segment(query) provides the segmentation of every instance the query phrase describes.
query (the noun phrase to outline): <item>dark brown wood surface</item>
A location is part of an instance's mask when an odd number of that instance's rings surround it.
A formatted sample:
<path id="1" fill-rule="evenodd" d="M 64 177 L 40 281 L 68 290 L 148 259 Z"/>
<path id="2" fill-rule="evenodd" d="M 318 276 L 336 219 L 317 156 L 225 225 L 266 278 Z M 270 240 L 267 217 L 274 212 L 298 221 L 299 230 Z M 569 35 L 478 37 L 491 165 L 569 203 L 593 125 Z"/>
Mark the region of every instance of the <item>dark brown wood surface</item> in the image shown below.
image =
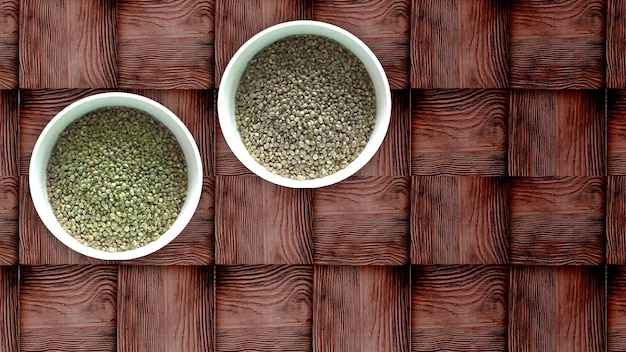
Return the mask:
<path id="1" fill-rule="evenodd" d="M 18 77 L 19 55 L 18 51 L 19 31 L 19 10 L 20 4 L 19 0 L 9 0 L 0 2 L 0 48 L 3 48 L 0 51 L 0 90 L 5 89 L 14 89 L 18 87 Z"/>
<path id="2" fill-rule="evenodd" d="M 552 1 L 519 0 L 510 2 L 509 15 L 509 83 L 511 88 L 534 89 L 598 89 L 604 87 L 605 69 L 605 22 L 607 2 L 616 2 L 612 0 L 574 0 Z"/>
<path id="3" fill-rule="evenodd" d="M 414 90 L 412 97 L 411 128 L 411 170 L 413 175 L 436 175 L 440 174 L 463 175 L 471 174 L 501 176 L 506 174 L 507 134 L 508 92 L 503 90 L 451 89 L 449 90 Z"/>
<path id="4" fill-rule="evenodd" d="M 20 351 L 64 350 L 69 351 L 116 351 L 118 268 L 113 266 L 73 265 L 62 265 L 60 266 L 25 266 L 20 268 L 19 302 L 20 342 Z"/>
<path id="5" fill-rule="evenodd" d="M 216 337 L 215 351 L 312 351 L 313 293 L 314 272 L 312 266 L 282 265 L 249 265 L 247 266 L 226 266 L 218 267 L 216 275 L 215 302 L 215 314 L 216 320 L 214 328 Z"/>
<path id="6" fill-rule="evenodd" d="M 0 351 L 405 351 L 626 351 L 626 0 L 290 0 L 50 0 L 0 0 Z M 29 193 L 29 161 L 37 137 L 58 111 L 79 98 L 106 91 L 126 91 L 150 97 L 177 113 L 197 141 L 203 165 L 203 190 L 198 208 L 188 226 L 171 244 L 150 256 L 126 262 L 105 262 L 76 254 L 51 235 L 37 215 Z M 359 37 L 378 56 L 392 89 L 392 116 L 385 140 L 373 159 L 353 176 L 337 184 L 319 189 L 292 189 L 276 186 L 254 175 L 237 160 L 221 133 L 216 105 L 222 73 L 234 53 L 249 37 L 274 24 L 297 19 L 320 20 L 343 27 Z"/>
<path id="7" fill-rule="evenodd" d="M 477 0 L 471 1 L 457 0 L 449 1 L 427 0 L 414 0 L 412 10 L 411 43 L 412 54 L 411 61 L 411 87 L 420 89 L 453 88 L 508 88 L 508 2 L 497 0 Z"/>
<path id="8" fill-rule="evenodd" d="M 507 294 L 509 286 L 509 268 L 501 266 L 451 265 L 449 266 L 426 266 L 414 267 L 412 274 L 411 311 L 411 346 L 413 351 L 505 351 L 507 344 Z"/>

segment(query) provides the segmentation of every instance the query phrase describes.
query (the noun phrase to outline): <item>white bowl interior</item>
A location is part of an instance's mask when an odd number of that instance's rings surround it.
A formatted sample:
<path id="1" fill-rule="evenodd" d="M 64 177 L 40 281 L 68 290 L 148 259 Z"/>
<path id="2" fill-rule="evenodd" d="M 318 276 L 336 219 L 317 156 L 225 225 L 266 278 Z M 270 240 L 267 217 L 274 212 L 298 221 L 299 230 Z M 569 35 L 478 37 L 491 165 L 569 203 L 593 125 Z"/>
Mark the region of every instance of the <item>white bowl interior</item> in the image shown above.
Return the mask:
<path id="1" fill-rule="evenodd" d="M 259 176 L 275 184 L 295 188 L 314 188 L 326 186 L 336 183 L 350 176 L 359 170 L 373 157 L 383 141 L 388 128 L 391 112 L 391 96 L 387 78 L 381 64 L 371 50 L 359 39 L 347 31 L 339 27 L 322 22 L 314 21 L 291 21 L 272 26 L 260 32 L 245 43 L 235 54 L 227 66 L 222 77 L 219 89 L 217 105 L 220 125 L 227 144 L 240 161 L 253 172 Z M 373 83 L 376 99 L 376 120 L 373 132 L 368 142 L 359 156 L 345 168 L 331 175 L 316 179 L 306 180 L 295 180 L 278 175 L 271 172 L 254 160 L 245 147 L 236 126 L 235 105 L 235 98 L 239 82 L 250 60 L 261 50 L 271 44 L 285 37 L 300 34 L 313 34 L 327 37 L 336 41 L 349 50 L 361 60 L 368 72 Z"/>
<path id="2" fill-rule="evenodd" d="M 194 139 L 184 124 L 168 109 L 155 101 L 139 95 L 119 92 L 112 92 L 93 95 L 77 101 L 65 108 L 54 117 L 43 130 L 38 139 L 32 153 L 29 168 L 29 186 L 32 199 L 37 212 L 45 225 L 53 235 L 70 248 L 82 254 L 95 258 L 107 260 L 125 260 L 141 257 L 157 251 L 173 240 L 186 226 L 196 210 L 202 189 L 202 166 L 199 152 Z M 117 252 L 107 252 L 92 248 L 82 244 L 64 230 L 54 214 L 48 199 L 46 182 L 47 178 L 47 165 L 54 146 L 63 130 L 74 121 L 89 112 L 106 106 L 123 106 L 135 108 L 145 111 L 168 128 L 174 135 L 180 145 L 186 161 L 188 177 L 187 196 L 178 217 L 171 227 L 161 236 L 156 240 L 142 247 L 132 250 Z"/>

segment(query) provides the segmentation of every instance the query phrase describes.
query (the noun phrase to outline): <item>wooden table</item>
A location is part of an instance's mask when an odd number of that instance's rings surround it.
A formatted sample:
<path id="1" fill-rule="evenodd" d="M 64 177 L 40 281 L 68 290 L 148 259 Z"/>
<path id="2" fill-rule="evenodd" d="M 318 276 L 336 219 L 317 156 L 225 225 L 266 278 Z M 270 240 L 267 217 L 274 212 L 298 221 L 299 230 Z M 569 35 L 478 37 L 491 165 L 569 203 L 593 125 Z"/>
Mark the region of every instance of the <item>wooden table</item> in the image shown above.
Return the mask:
<path id="1" fill-rule="evenodd" d="M 626 339 L 626 0 L 265 0 L 183 0 L 161 1 L 119 0 L 0 0 L 0 351 L 507 351 L 625 351 Z M 296 190 L 274 186 L 254 176 L 238 162 L 225 143 L 216 118 L 215 102 L 222 72 L 234 52 L 246 39 L 272 24 L 295 19 L 316 19 L 344 27 L 364 40 L 380 58 L 393 88 L 393 116 L 386 140 L 376 157 L 354 177 L 328 188 Z M 28 162 L 35 140 L 47 122 L 68 103 L 100 91 L 129 91 L 145 95 L 168 106 L 185 122 L 199 144 L 205 171 L 203 194 L 197 212 L 184 233 L 164 249 L 145 258 L 121 263 L 92 260 L 69 250 L 48 233 L 35 212 L 28 191 Z"/>

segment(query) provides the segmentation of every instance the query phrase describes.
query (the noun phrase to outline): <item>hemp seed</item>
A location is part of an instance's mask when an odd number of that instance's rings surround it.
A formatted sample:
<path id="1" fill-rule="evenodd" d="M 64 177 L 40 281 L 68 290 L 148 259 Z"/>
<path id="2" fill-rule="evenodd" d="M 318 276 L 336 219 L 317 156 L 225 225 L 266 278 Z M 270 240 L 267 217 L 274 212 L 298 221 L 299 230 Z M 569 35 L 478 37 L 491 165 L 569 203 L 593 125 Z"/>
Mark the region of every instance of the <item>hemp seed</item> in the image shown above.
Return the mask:
<path id="1" fill-rule="evenodd" d="M 244 144 L 253 158 L 271 172 L 289 178 L 301 180 L 318 178 L 332 174 L 344 168 L 360 154 L 369 139 L 374 127 L 376 110 L 375 95 L 372 81 L 362 62 L 352 53 L 334 40 L 318 35 L 294 35 L 275 42 L 257 54 L 249 63 L 242 77 L 236 95 L 236 124 Z"/>

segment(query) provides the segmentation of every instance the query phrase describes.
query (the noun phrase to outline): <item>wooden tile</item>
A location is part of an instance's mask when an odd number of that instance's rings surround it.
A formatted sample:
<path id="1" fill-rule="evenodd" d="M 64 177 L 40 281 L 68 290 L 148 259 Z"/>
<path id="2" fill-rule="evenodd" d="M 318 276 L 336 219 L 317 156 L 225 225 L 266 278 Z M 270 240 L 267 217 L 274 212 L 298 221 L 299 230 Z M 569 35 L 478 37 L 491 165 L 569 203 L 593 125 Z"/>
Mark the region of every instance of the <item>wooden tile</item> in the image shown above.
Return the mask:
<path id="1" fill-rule="evenodd" d="M 597 265 L 603 263 L 605 259 L 604 250 L 605 179 L 600 177 L 568 177 L 566 178 L 515 178 L 510 180 L 509 207 L 510 215 L 509 230 L 509 259 L 512 264 L 535 265 Z"/>
<path id="2" fill-rule="evenodd" d="M 18 87 L 18 68 L 19 64 L 18 53 L 18 42 L 19 12 L 19 0 L 0 0 L 0 89 L 14 89 Z"/>
<path id="3" fill-rule="evenodd" d="M 216 330 L 215 351 L 238 351 L 242 350 L 259 351 L 312 351 L 312 316 L 313 266 L 288 266 L 266 265 L 264 266 L 231 266 L 217 267 L 215 301 L 215 326 Z"/>
<path id="4" fill-rule="evenodd" d="M 18 92 L 14 90 L 10 91 L 4 90 L 0 90 L 0 176 L 18 176 L 18 122 L 19 118 L 18 107 Z"/>
<path id="5" fill-rule="evenodd" d="M 28 89 L 51 88 L 111 88 L 117 86 L 116 7 L 115 1 L 103 0 L 76 1 L 72 0 L 54 0 L 43 3 L 35 0 L 23 0 L 20 6 L 20 43 L 19 47 L 20 67 L 20 87 Z"/>
<path id="6" fill-rule="evenodd" d="M 228 145 L 223 135 L 218 119 L 216 117 L 215 122 L 215 174 L 219 176 L 253 175 L 253 173 L 239 161 Z"/>
<path id="7" fill-rule="evenodd" d="M 597 176 L 604 175 L 605 165 L 604 91 L 561 91 L 513 90 L 511 96 L 509 131 L 509 176 Z"/>
<path id="8" fill-rule="evenodd" d="M 19 175 L 28 175 L 30 159 L 31 154 L 38 137 L 49 121 L 59 112 L 68 105 L 84 97 L 103 92 L 106 90 L 77 89 L 44 89 L 40 90 L 20 90 L 19 125 Z"/>
<path id="9" fill-rule="evenodd" d="M 510 37 L 509 58 L 510 68 L 509 83 L 512 88 L 555 89 L 596 89 L 604 86 L 605 40 L 605 0 L 576 0 L 552 2 L 551 1 L 519 0 L 510 3 L 509 30 Z"/>
<path id="10" fill-rule="evenodd" d="M 409 267 L 387 266 L 316 266 L 314 279 L 313 316 L 313 351 L 408 351 L 409 345 L 410 280 Z"/>
<path id="11" fill-rule="evenodd" d="M 515 266 L 511 268 L 509 311 L 509 351 L 604 351 L 605 346 L 604 279 L 604 267 L 590 267 L 570 266 L 556 267 L 534 266 Z"/>
<path id="12" fill-rule="evenodd" d="M 608 88 L 618 88 L 622 89 L 626 88 L 626 58 L 623 54 L 626 50 L 626 0 L 607 0 L 606 25 L 606 84 Z"/>
<path id="13" fill-rule="evenodd" d="M 215 87 L 218 88 L 220 83 L 222 74 L 231 58 L 239 48 L 243 44 L 255 34 L 266 28 L 279 23 L 294 20 L 311 19 L 311 0 L 294 1 L 272 0 L 254 0 L 243 2 L 236 0 L 216 0 L 215 33 Z"/>
<path id="14" fill-rule="evenodd" d="M 221 265 L 250 264 L 311 264 L 313 259 L 312 246 L 312 230 L 311 215 L 312 193 L 307 189 L 295 189 L 277 186 L 255 176 L 217 176 L 216 190 L 216 264 Z"/>
<path id="15" fill-rule="evenodd" d="M 507 311 L 508 268 L 503 266 L 414 266 L 412 271 L 411 312 L 411 351 L 506 351 Z"/>
<path id="16" fill-rule="evenodd" d="M 130 90 L 129 92 L 147 97 L 160 103 L 166 107 L 179 117 L 193 136 L 201 156 L 204 176 L 214 176 L 214 155 L 215 137 L 214 122 L 216 117 L 214 109 L 214 90 L 146 90 L 142 89 L 140 90 Z"/>
<path id="17" fill-rule="evenodd" d="M 112 266 L 41 266 L 37 267 L 23 266 L 21 271 L 19 303 L 20 307 L 20 351 L 62 350 L 67 351 L 116 351 L 117 268 Z"/>
<path id="18" fill-rule="evenodd" d="M 163 2 L 157 2 L 141 0 L 130 0 L 118 2 L 118 25 L 117 30 L 119 50 L 119 74 L 118 79 L 120 87 L 131 88 L 174 89 L 205 89 L 214 87 L 214 24 L 215 2 L 208 0 L 178 0 Z"/>
<path id="19" fill-rule="evenodd" d="M 613 264 L 622 265 L 626 264 L 626 177 L 622 176 L 608 176 L 607 180 L 606 199 L 606 258 L 607 264 Z"/>
<path id="20" fill-rule="evenodd" d="M 239 161 L 226 142 L 219 122 L 216 118 L 215 123 L 215 174 L 219 176 L 253 175 L 253 173 Z"/>
<path id="21" fill-rule="evenodd" d="M 345 181 L 331 186 L 313 190 L 313 235 L 314 263 L 328 265 L 401 265 L 409 262 L 409 196 L 410 180 L 405 177 L 352 177 Z"/>
<path id="22" fill-rule="evenodd" d="M 385 70 L 391 89 L 403 89 L 409 87 L 409 49 L 410 27 L 410 0 L 361 0 L 348 2 L 339 0 L 313 0 L 313 19 L 336 25 L 349 31 L 363 41 L 376 55 Z"/>
<path id="23" fill-rule="evenodd" d="M 622 266 L 608 266 L 607 279 L 608 286 L 607 291 L 607 351 L 615 352 L 626 350 L 626 295 L 624 294 L 626 287 L 626 267 Z"/>
<path id="24" fill-rule="evenodd" d="M 19 347 L 19 325 L 18 300 L 19 296 L 18 287 L 19 283 L 18 274 L 19 270 L 17 266 L 0 266 L 0 350 L 8 352 L 17 352 Z"/>
<path id="25" fill-rule="evenodd" d="M 410 176 L 410 128 L 411 123 L 410 98 L 410 90 L 397 91 L 392 91 L 392 110 L 390 122 L 385 139 L 377 152 L 367 164 L 355 174 L 359 176 Z"/>
<path id="26" fill-rule="evenodd" d="M 423 89 L 442 88 L 508 88 L 508 5 L 507 1 L 493 0 L 465 1 L 461 0 L 445 1 L 429 0 L 412 0 L 411 51 L 411 87 Z"/>
<path id="27" fill-rule="evenodd" d="M 412 98 L 411 145 L 411 171 L 413 175 L 434 175 L 441 174 L 464 175 L 489 175 L 494 176 L 506 174 L 508 96 L 508 92 L 503 90 L 428 90 L 422 91 L 414 90 Z"/>
<path id="28" fill-rule="evenodd" d="M 209 267 L 175 266 L 129 266 L 123 265 L 119 267 L 118 312 L 117 340 L 119 352 L 134 351 L 213 351 L 213 269 Z"/>
<path id="29" fill-rule="evenodd" d="M 626 175 L 626 90 L 607 90 L 607 171 L 608 175 Z"/>
<path id="30" fill-rule="evenodd" d="M 461 177 L 451 176 L 418 176 L 413 178 L 411 197 L 411 264 L 427 265 L 438 264 L 508 264 L 508 206 L 507 181 L 503 178 L 468 176 Z"/>
<path id="31" fill-rule="evenodd" d="M 19 263 L 22 265 L 48 265 L 71 264 L 100 264 L 113 263 L 87 257 L 72 250 L 54 237 L 47 229 L 41 220 L 34 207 L 30 194 L 28 181 L 28 177 L 22 176 L 20 179 L 19 202 Z"/>
<path id="32" fill-rule="evenodd" d="M 0 265 L 18 265 L 19 251 L 18 247 L 19 243 L 18 225 L 19 183 L 19 177 L 0 177 Z"/>

